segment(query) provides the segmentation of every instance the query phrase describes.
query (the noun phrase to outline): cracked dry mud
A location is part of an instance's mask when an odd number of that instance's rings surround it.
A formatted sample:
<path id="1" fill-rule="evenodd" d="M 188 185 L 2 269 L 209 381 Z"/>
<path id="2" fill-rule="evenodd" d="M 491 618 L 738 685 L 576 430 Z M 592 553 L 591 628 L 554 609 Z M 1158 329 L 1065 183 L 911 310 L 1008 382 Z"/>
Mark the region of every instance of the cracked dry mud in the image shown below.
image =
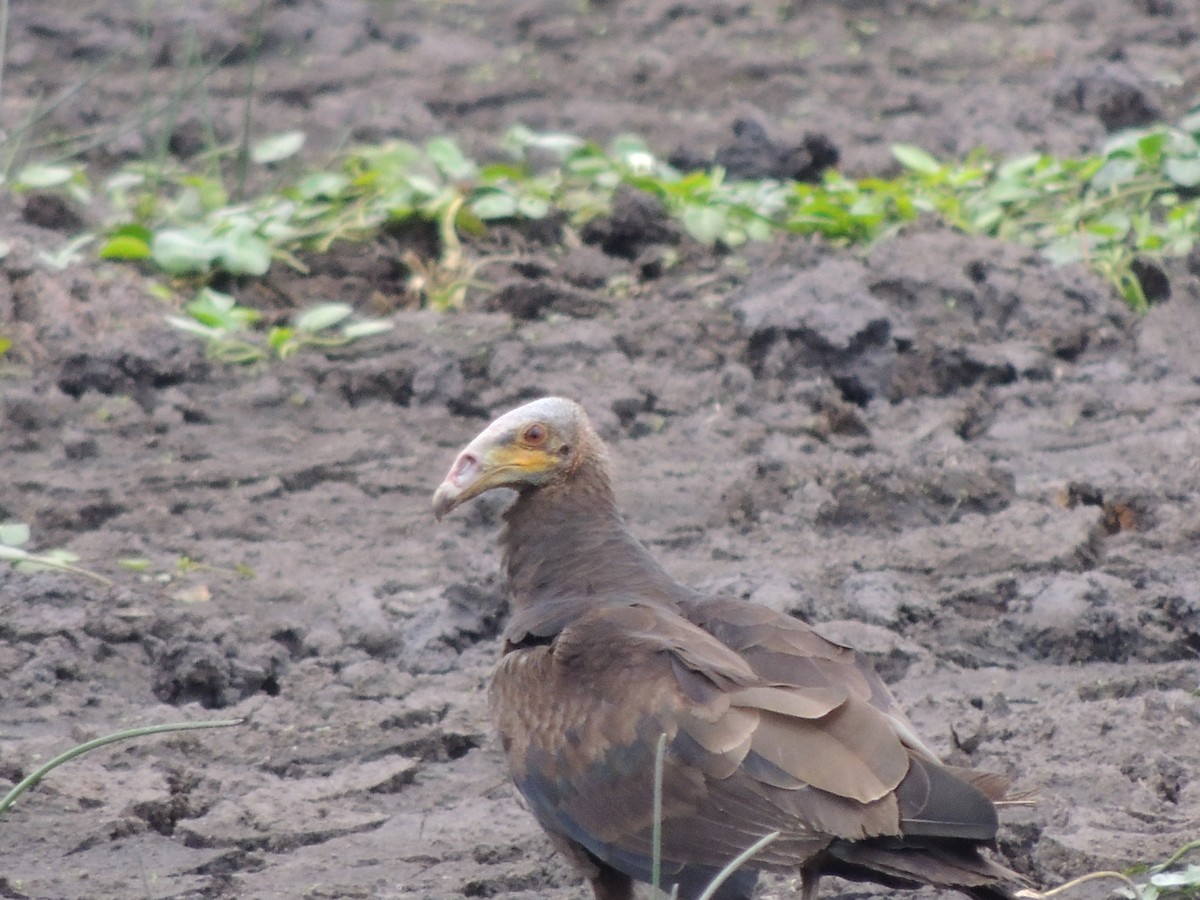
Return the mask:
<path id="1" fill-rule="evenodd" d="M 1012 775 L 1039 803 L 1007 814 L 1000 850 L 1038 884 L 1164 856 L 1200 832 L 1200 262 L 1168 265 L 1170 298 L 1139 319 L 1083 269 L 1054 267 L 1022 249 L 925 225 L 864 252 L 797 238 L 726 254 L 695 246 L 637 196 L 573 241 L 558 226 L 502 227 L 469 251 L 520 258 L 491 268 L 460 314 L 396 311 L 394 332 L 334 353 L 308 353 L 253 371 L 221 367 L 167 325 L 136 270 L 84 262 L 53 271 L 38 254 L 61 246 L 92 214 L 35 197 L 0 205 L 9 254 L 0 262 L 0 330 L 17 341 L 0 388 L 0 518 L 29 522 L 38 547 L 65 546 L 117 582 L 112 589 L 58 574 L 0 571 L 0 789 L 71 744 L 124 727 L 178 719 L 245 717 L 243 727 L 116 744 L 56 771 L 0 824 L 0 895 L 8 897 L 585 897 L 584 888 L 547 844 L 506 779 L 482 694 L 506 611 L 495 540 L 504 498 L 488 498 L 435 526 L 428 499 L 456 450 L 495 412 L 550 391 L 581 398 L 613 447 L 620 499 L 633 527 L 678 578 L 796 613 L 870 654 L 925 736 L 951 760 Z M 1180 114 L 1200 89 L 1200 8 L 1183 0 L 920 2 L 485 4 L 299 0 L 267 5 L 254 115 L 260 133 L 304 128 L 312 162 L 340 141 L 452 134 L 483 158 L 513 121 L 606 139 L 629 130 L 680 159 L 801 168 L 833 147 L 849 173 L 887 172 L 889 144 L 910 140 L 938 153 L 1094 150 L 1111 129 Z M 119 129 L 153 92 L 168 93 L 191 46 L 215 66 L 205 107 L 185 105 L 169 136 L 172 153 L 195 153 L 205 128 L 236 138 L 254 4 L 200 0 L 119 11 L 99 0 L 13 4 L 2 114 L 19 122 L 41 97 L 83 83 L 42 125 L 46 133 L 109 129 L 90 156 L 96 170 L 147 151 L 145 129 Z M 397 298 L 404 274 L 393 236 L 310 260 L 314 273 L 227 287 L 276 316 L 319 299 Z M 787 879 L 763 880 L 762 897 L 790 897 Z M 118 566 L 131 556 L 151 561 L 146 577 Z M 844 885 L 843 897 L 883 897 L 881 889 Z"/>

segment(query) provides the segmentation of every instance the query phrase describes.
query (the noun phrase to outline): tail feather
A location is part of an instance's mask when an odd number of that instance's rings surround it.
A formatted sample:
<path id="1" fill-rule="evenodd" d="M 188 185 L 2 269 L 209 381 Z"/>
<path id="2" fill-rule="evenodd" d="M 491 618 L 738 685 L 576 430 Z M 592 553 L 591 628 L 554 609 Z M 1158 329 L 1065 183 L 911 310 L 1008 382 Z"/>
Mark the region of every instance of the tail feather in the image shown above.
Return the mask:
<path id="1" fill-rule="evenodd" d="M 857 881 L 871 881 L 899 888 L 914 888 L 926 884 L 956 890 L 981 900 L 1012 900 L 1014 894 L 1007 885 L 1028 883 L 1023 876 L 983 855 L 975 843 L 950 840 L 916 842 L 910 839 L 882 838 L 855 842 L 836 841 L 825 850 L 825 859 L 820 866 L 821 872 Z"/>

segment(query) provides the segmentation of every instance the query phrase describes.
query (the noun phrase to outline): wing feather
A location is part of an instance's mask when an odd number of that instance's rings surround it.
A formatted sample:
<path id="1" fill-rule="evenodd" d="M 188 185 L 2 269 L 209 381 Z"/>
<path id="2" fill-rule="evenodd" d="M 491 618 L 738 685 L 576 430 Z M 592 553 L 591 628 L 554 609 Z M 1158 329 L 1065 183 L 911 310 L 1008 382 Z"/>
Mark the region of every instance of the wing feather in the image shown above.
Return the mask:
<path id="1" fill-rule="evenodd" d="M 764 683 L 741 655 L 675 612 L 633 602 L 594 604 L 565 628 L 554 643 L 515 651 L 504 657 L 493 680 L 492 701 L 515 781 L 545 828 L 578 843 L 599 859 L 635 869 L 651 857 L 653 756 L 659 734 L 667 734 L 668 745 L 664 768 L 664 860 L 681 871 L 688 866 L 717 868 L 771 830 L 784 833 L 761 862 L 771 867 L 787 867 L 815 853 L 835 838 L 898 833 L 897 805 L 890 793 L 902 777 L 908 759 L 885 717 L 829 680 L 807 687 Z"/>

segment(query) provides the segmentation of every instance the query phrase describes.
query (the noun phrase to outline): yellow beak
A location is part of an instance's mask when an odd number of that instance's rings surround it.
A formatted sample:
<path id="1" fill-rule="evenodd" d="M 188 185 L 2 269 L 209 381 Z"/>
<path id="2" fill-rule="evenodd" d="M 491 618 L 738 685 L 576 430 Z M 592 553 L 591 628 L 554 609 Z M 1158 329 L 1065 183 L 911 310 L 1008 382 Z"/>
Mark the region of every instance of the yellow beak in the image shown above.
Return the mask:
<path id="1" fill-rule="evenodd" d="M 434 493 L 432 507 L 435 517 L 439 520 L 450 511 L 473 497 L 497 487 L 517 487 L 551 467 L 555 461 L 542 450 L 522 447 L 509 442 L 499 443 L 485 431 L 469 444 L 456 458 L 445 478 Z"/>

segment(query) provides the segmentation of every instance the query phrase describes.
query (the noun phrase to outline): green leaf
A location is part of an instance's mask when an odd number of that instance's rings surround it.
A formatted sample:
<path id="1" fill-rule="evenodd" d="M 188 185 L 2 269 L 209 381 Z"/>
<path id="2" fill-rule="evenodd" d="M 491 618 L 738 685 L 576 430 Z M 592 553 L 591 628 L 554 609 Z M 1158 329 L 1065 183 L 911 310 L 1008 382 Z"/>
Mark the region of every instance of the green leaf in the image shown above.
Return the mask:
<path id="1" fill-rule="evenodd" d="M 510 218 L 516 214 L 518 206 L 516 198 L 507 192 L 497 190 L 493 190 L 479 196 L 471 201 L 470 208 L 480 219 L 487 220 Z"/>
<path id="2" fill-rule="evenodd" d="M 728 218 L 725 210 L 717 207 L 700 205 L 689 205 L 683 209 L 682 222 L 685 228 L 692 237 L 702 243 L 711 244 L 722 237 L 728 226 Z"/>
<path id="3" fill-rule="evenodd" d="M 341 328 L 340 332 L 348 341 L 352 341 L 382 333 L 392 330 L 394 326 L 393 322 L 377 319 L 371 319 L 347 324 Z"/>
<path id="4" fill-rule="evenodd" d="M 539 196 L 524 195 L 517 201 L 517 212 L 526 219 L 538 220 L 546 217 L 550 211 L 550 204 L 548 200 Z"/>
<path id="5" fill-rule="evenodd" d="M 207 287 L 199 291 L 196 298 L 185 306 L 185 310 L 200 324 L 227 331 L 240 331 L 261 318 L 261 314 L 255 310 L 237 305 L 232 296 Z"/>
<path id="6" fill-rule="evenodd" d="M 354 309 L 349 304 L 340 302 L 328 302 L 311 307 L 300 314 L 293 320 L 296 329 L 310 334 L 314 334 L 337 324 L 352 315 Z"/>
<path id="7" fill-rule="evenodd" d="M 436 197 L 441 193 L 441 186 L 435 179 L 419 173 L 409 173 L 407 177 L 407 183 L 411 190 L 412 194 L 419 198 L 425 199 Z"/>
<path id="8" fill-rule="evenodd" d="M 636 135 L 623 134 L 617 136 L 611 143 L 610 151 L 611 155 L 624 164 L 636 169 L 649 170 L 652 166 L 655 158 L 644 140 Z"/>
<path id="9" fill-rule="evenodd" d="M 225 330 L 205 325 L 193 319 L 169 315 L 165 317 L 168 324 L 180 330 L 207 341 L 217 340 L 223 337 Z"/>
<path id="10" fill-rule="evenodd" d="M 1079 234 L 1071 234 L 1052 241 L 1042 248 L 1042 255 L 1056 265 L 1065 265 L 1071 263 L 1078 262 L 1083 259 L 1086 243 Z"/>
<path id="11" fill-rule="evenodd" d="M 1148 132 L 1136 130 L 1124 130 L 1112 135 L 1104 144 L 1102 150 L 1102 157 L 1108 158 L 1120 155 L 1128 155 L 1136 152 L 1138 143 L 1145 138 Z"/>
<path id="12" fill-rule="evenodd" d="M 317 172 L 306 176 L 296 184 L 294 192 L 301 200 L 333 199 L 342 194 L 350 184 L 350 179 L 341 173 L 325 172 Z"/>
<path id="13" fill-rule="evenodd" d="M 170 274 L 184 274 L 203 273 L 209 271 L 220 250 L 219 242 L 215 240 L 211 232 L 199 229 L 165 229 L 156 233 L 151 243 L 151 255 L 157 265 Z"/>
<path id="14" fill-rule="evenodd" d="M 1115 211 L 1109 213 L 1097 220 L 1086 225 L 1085 229 L 1089 234 L 1094 235 L 1107 241 L 1113 241 L 1123 239 L 1129 232 L 1132 224 L 1129 216 L 1121 212 Z"/>
<path id="15" fill-rule="evenodd" d="M 99 257 L 103 259 L 136 260 L 149 258 L 151 254 L 151 248 L 147 241 L 135 235 L 125 234 L 111 237 L 99 250 Z"/>
<path id="16" fill-rule="evenodd" d="M 75 174 L 75 170 L 69 167 L 61 165 L 37 164 L 31 164 L 21 169 L 14 179 L 14 187 L 24 189 L 42 190 L 62 186 L 71 180 Z"/>
<path id="17" fill-rule="evenodd" d="M 17 522 L 0 523 L 0 544 L 10 547 L 17 547 L 26 543 L 30 536 L 30 530 L 28 524 Z"/>
<path id="18" fill-rule="evenodd" d="M 225 206 L 229 203 L 229 197 L 224 185 L 217 179 L 194 175 L 181 177 L 180 183 L 190 189 L 197 205 L 204 211 L 213 211 Z"/>
<path id="19" fill-rule="evenodd" d="M 447 178 L 454 181 L 460 181 L 472 179 L 477 175 L 477 165 L 466 156 L 454 141 L 445 137 L 431 139 L 426 146 L 426 153 L 430 159 L 441 173 Z"/>
<path id="20" fill-rule="evenodd" d="M 251 159 L 257 164 L 269 164 L 278 162 L 297 154 L 306 141 L 306 135 L 303 131 L 294 130 L 270 136 L 255 143 L 250 150 Z"/>
<path id="21" fill-rule="evenodd" d="M 1165 173 L 1172 182 L 1182 187 L 1191 188 L 1200 185 L 1200 157 L 1190 158 L 1171 158 L 1166 161 L 1164 168 Z"/>
<path id="22" fill-rule="evenodd" d="M 128 236 L 136 238 L 148 244 L 149 244 L 153 237 L 152 231 L 148 228 L 142 225 L 135 223 L 128 223 L 119 226 L 111 231 L 108 236 L 112 238 Z"/>
<path id="23" fill-rule="evenodd" d="M 503 163 L 490 163 L 480 168 L 479 179 L 484 185 L 495 184 L 499 182 L 516 182 L 529 181 L 531 177 L 525 168 L 519 165 Z"/>
<path id="24" fill-rule="evenodd" d="M 240 230 L 223 235 L 215 261 L 226 271 L 234 275 L 262 276 L 269 270 L 271 262 L 271 251 L 267 242 L 257 235 Z"/>
<path id="25" fill-rule="evenodd" d="M 1106 190 L 1126 184 L 1138 174 L 1140 166 L 1137 160 L 1126 157 L 1114 157 L 1106 162 L 1094 176 L 1091 180 L 1091 188 L 1098 190 Z"/>
<path id="26" fill-rule="evenodd" d="M 1038 153 L 1028 153 L 1016 157 L 1001 164 L 996 171 L 996 180 L 1001 181 L 1020 176 L 1024 176 L 1036 169 L 1045 157 Z"/>
<path id="27" fill-rule="evenodd" d="M 586 146 L 586 142 L 577 136 L 560 132 L 535 132 L 522 125 L 517 125 L 509 129 L 504 138 L 503 143 L 513 154 L 518 156 L 530 149 L 542 150 L 562 158 Z"/>
<path id="28" fill-rule="evenodd" d="M 291 327 L 277 326 L 270 329 L 267 338 L 267 342 L 269 347 L 274 350 L 278 351 L 294 339 L 294 331 Z"/>
<path id="29" fill-rule="evenodd" d="M 979 233 L 990 234 L 1000 224 L 1004 214 L 1002 208 L 998 206 L 988 206 L 977 211 L 970 221 L 971 228 Z"/>
<path id="30" fill-rule="evenodd" d="M 1135 146 L 1139 155 L 1147 166 L 1156 166 L 1161 158 L 1169 137 L 1168 131 L 1158 130 L 1143 134 L 1137 141 Z"/>
<path id="31" fill-rule="evenodd" d="M 1150 884 L 1159 887 L 1200 887 L 1200 865 L 1190 863 L 1183 871 L 1168 871 L 1155 874 L 1150 877 Z"/>
<path id="32" fill-rule="evenodd" d="M 945 167 L 934 156 L 918 146 L 907 144 L 897 144 L 892 146 L 891 151 L 894 158 L 905 168 L 923 175 L 932 176 L 942 174 Z"/>
<path id="33" fill-rule="evenodd" d="M 1192 134 L 1200 135 L 1200 107 L 1196 107 L 1189 111 L 1179 122 L 1179 127 L 1183 130 Z"/>
<path id="34" fill-rule="evenodd" d="M 994 203 L 1009 203 L 1032 199 L 1039 196 L 1039 192 L 1031 183 L 1014 178 L 1010 179 L 998 180 L 988 188 L 986 196 Z"/>

